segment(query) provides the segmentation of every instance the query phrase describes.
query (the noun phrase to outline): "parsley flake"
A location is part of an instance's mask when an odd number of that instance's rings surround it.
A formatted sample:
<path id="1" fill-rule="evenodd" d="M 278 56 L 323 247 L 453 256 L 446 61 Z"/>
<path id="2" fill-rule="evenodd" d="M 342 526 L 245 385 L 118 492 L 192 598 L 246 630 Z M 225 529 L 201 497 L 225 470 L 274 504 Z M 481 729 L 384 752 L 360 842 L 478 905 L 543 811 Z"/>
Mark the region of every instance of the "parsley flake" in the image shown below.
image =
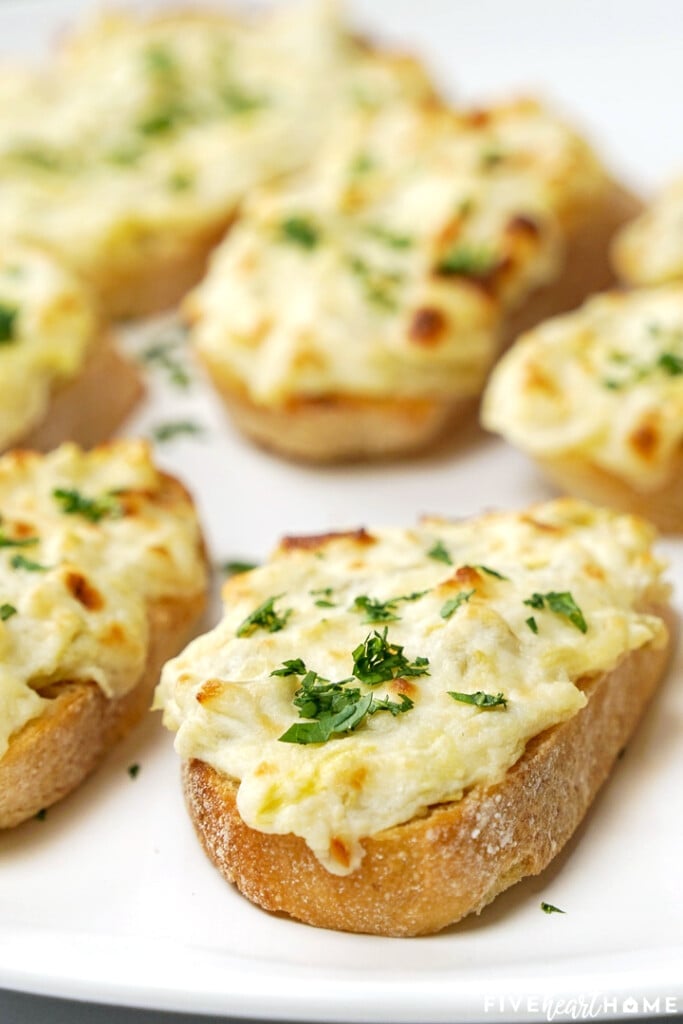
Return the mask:
<path id="1" fill-rule="evenodd" d="M 0 621 L 5 622 L 14 615 L 17 614 L 17 609 L 12 605 L 8 603 L 3 603 L 0 607 Z"/>
<path id="2" fill-rule="evenodd" d="M 551 904 L 541 900 L 540 907 L 545 914 L 551 914 L 556 913 L 565 914 L 566 912 L 555 906 Z"/>
<path id="3" fill-rule="evenodd" d="M 242 574 L 253 570 L 258 567 L 258 563 L 236 560 L 229 560 L 221 564 L 220 569 L 223 574 L 229 577 Z"/>
<path id="4" fill-rule="evenodd" d="M 450 276 L 460 276 L 476 278 L 484 278 L 495 269 L 499 261 L 499 257 L 490 249 L 482 246 L 478 247 L 464 243 L 457 243 L 443 255 L 436 266 L 436 272 L 441 275 Z"/>
<path id="5" fill-rule="evenodd" d="M 403 274 L 393 271 L 388 271 L 372 266 L 365 260 L 355 255 L 348 261 L 349 268 L 362 284 L 366 299 L 374 305 L 387 312 L 394 312 L 398 308 L 397 297 L 397 291 L 404 279 Z"/>
<path id="6" fill-rule="evenodd" d="M 492 695 L 481 691 L 477 691 L 473 693 L 465 693 L 454 691 L 447 691 L 452 698 L 457 701 L 475 706 L 479 708 L 485 709 L 497 707 L 506 707 L 507 700 L 502 693 Z"/>
<path id="7" fill-rule="evenodd" d="M 52 493 L 54 498 L 61 506 L 62 512 L 67 515 L 79 515 L 93 523 L 98 523 L 106 517 L 117 518 L 122 516 L 123 510 L 119 501 L 111 494 L 106 494 L 96 498 L 90 498 L 83 495 L 76 489 L 70 489 L 56 488 Z"/>
<path id="8" fill-rule="evenodd" d="M 32 546 L 38 543 L 39 538 L 34 536 L 20 539 L 7 537 L 2 529 L 0 529 L 0 548 L 24 548 Z"/>
<path id="9" fill-rule="evenodd" d="M 16 324 L 19 311 L 17 307 L 1 302 L 0 303 L 0 344 L 5 344 L 14 341 L 16 336 Z"/>
<path id="10" fill-rule="evenodd" d="M 41 572 L 48 571 L 49 567 L 30 560 L 21 554 L 16 554 L 12 557 L 10 565 L 14 568 L 23 569 L 27 571 L 36 572 Z"/>
<path id="11" fill-rule="evenodd" d="M 181 342 L 175 339 L 165 341 L 158 341 L 144 350 L 141 356 L 142 362 L 151 367 L 157 367 L 166 373 L 171 384 L 180 389 L 187 389 L 191 382 L 190 376 L 184 365 L 180 361 L 177 356 L 177 351 Z"/>
<path id="12" fill-rule="evenodd" d="M 138 775 L 140 771 L 140 766 L 138 763 L 134 763 L 129 765 L 127 769 L 128 774 L 131 779 L 135 779 Z"/>
<path id="13" fill-rule="evenodd" d="M 251 613 L 241 624 L 236 633 L 236 637 L 248 637 L 260 629 L 269 632 L 278 632 L 284 628 L 293 610 L 289 609 L 280 614 L 275 610 L 274 604 L 282 595 L 277 595 L 266 600 Z"/>
<path id="14" fill-rule="evenodd" d="M 481 564 L 478 564 L 471 567 L 481 571 L 488 575 L 503 581 L 509 581 L 509 577 L 506 576 L 497 571 L 486 566 Z"/>
<path id="15" fill-rule="evenodd" d="M 670 376 L 676 376 L 683 375 L 683 359 L 671 352 L 665 352 L 658 358 L 657 366 Z"/>
<path id="16" fill-rule="evenodd" d="M 354 676 L 364 683 L 373 686 L 381 682 L 402 677 L 428 675 L 429 660 L 424 657 L 418 657 L 412 662 L 403 655 L 403 646 L 389 642 L 387 638 L 387 626 L 381 633 L 375 630 L 366 637 L 365 641 L 356 647 L 352 653 L 354 665 L 353 672 Z"/>
<path id="17" fill-rule="evenodd" d="M 202 427 L 198 424 L 191 421 L 171 421 L 166 423 L 160 424 L 153 428 L 152 433 L 153 438 L 156 442 L 161 443 L 169 442 L 180 436 L 199 436 L 204 432 Z"/>
<path id="18" fill-rule="evenodd" d="M 445 602 L 440 611 L 440 616 L 445 620 L 449 619 L 461 605 L 468 602 L 477 591 L 473 589 L 469 591 L 462 591 L 454 597 Z"/>
<path id="19" fill-rule="evenodd" d="M 365 595 L 361 595 L 355 598 L 350 610 L 364 613 L 363 623 L 378 623 L 399 620 L 400 616 L 396 615 L 396 609 L 399 603 L 416 601 L 428 591 L 423 591 L 388 599 L 383 602 Z"/>
<path id="20" fill-rule="evenodd" d="M 453 563 L 451 556 L 441 540 L 437 540 L 431 549 L 427 552 L 427 556 L 437 561 L 443 562 L 445 564 L 452 565 Z"/>
<path id="21" fill-rule="evenodd" d="M 303 660 L 299 658 L 285 660 L 282 667 L 271 672 L 270 676 L 285 677 L 292 675 L 306 675 L 308 670 Z"/>
<path id="22" fill-rule="evenodd" d="M 308 250 L 314 249 L 320 241 L 320 231 L 311 220 L 301 216 L 292 216 L 282 221 L 279 227 L 279 234 L 281 240 Z"/>
<path id="23" fill-rule="evenodd" d="M 411 709 L 414 703 L 403 694 L 398 702 L 388 697 L 377 699 L 371 694 L 362 694 L 358 687 L 349 686 L 351 679 L 331 682 L 318 676 L 315 671 L 306 671 L 293 698 L 294 705 L 299 708 L 300 717 L 311 721 L 296 722 L 279 737 L 280 741 L 301 744 L 320 743 L 325 742 L 335 735 L 348 734 L 364 722 L 368 716 L 384 710 L 395 716 Z M 289 672 L 289 666 L 306 667 L 299 659 L 284 663 L 286 671 L 278 670 L 277 674 L 294 674 Z"/>
<path id="24" fill-rule="evenodd" d="M 41 821 L 41 822 L 45 820 L 47 816 L 47 809 L 43 808 L 37 812 L 34 816 L 35 820 Z"/>
<path id="25" fill-rule="evenodd" d="M 529 599 L 525 600 L 524 604 L 536 609 L 546 608 L 554 613 L 564 617 L 583 633 L 587 632 L 588 626 L 581 610 L 569 592 L 549 592 L 544 594 L 534 593 Z"/>
<path id="26" fill-rule="evenodd" d="M 539 632 L 537 623 L 535 617 L 531 616 L 525 620 L 526 624 L 533 633 L 536 634 Z"/>

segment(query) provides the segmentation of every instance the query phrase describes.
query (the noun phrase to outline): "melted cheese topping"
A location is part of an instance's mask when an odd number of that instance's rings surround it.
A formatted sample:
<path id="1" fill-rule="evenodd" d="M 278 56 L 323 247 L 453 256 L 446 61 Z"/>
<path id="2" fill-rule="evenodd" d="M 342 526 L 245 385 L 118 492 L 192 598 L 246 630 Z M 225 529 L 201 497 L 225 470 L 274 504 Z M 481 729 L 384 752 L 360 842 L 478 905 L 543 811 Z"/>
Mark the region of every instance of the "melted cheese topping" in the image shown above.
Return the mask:
<path id="1" fill-rule="evenodd" d="M 614 247 L 614 262 L 619 275 L 630 283 L 641 285 L 658 284 L 683 279 L 683 178 L 671 183 L 655 200 L 649 208 L 621 231 L 617 237 Z"/>
<path id="2" fill-rule="evenodd" d="M 667 596 L 660 563 L 650 551 L 652 532 L 644 522 L 567 499 L 532 508 L 525 514 L 503 513 L 461 523 L 429 520 L 413 530 L 392 529 L 286 542 L 267 566 L 233 579 L 224 588 L 225 616 L 222 623 L 166 666 L 157 696 L 167 727 L 178 731 L 175 747 L 183 758 L 198 758 L 239 782 L 237 805 L 244 822 L 262 832 L 301 835 L 328 871 L 342 875 L 353 870 L 362 858 L 361 838 L 411 819 L 435 803 L 458 800 L 470 786 L 495 784 L 521 755 L 529 738 L 575 714 L 586 702 L 580 680 L 612 669 L 630 650 L 666 643 L 667 631 L 661 619 L 638 609 Z M 385 624 L 389 643 L 402 645 L 407 659 L 428 658 L 428 673 L 381 683 L 371 689 L 376 698 L 410 696 L 414 708 L 401 714 L 375 713 L 351 733 L 310 746 L 277 739 L 298 719 L 292 700 L 302 677 L 272 675 L 287 660 L 302 658 L 307 668 L 330 680 L 347 680 L 354 670 L 353 650 Z M 570 591 L 588 624 L 584 634 L 563 615 L 524 604 L 533 594 Z M 246 618 L 271 597 L 284 625 L 276 632 L 261 627 L 249 635 L 237 635 Z M 363 595 L 382 601 L 411 597 L 393 604 L 394 620 L 369 625 L 353 602 Z M 453 700 L 448 691 L 503 693 L 508 705 L 487 710 Z M 429 554 L 440 540 L 450 564 Z M 449 603 L 462 593 L 469 594 L 448 617 Z M 364 694 L 371 688 L 353 679 Z M 527 622 L 534 615 L 537 633 Z"/>
<path id="3" fill-rule="evenodd" d="M 74 445 L 64 445 L 48 456 L 19 452 L 0 459 L 0 758 L 14 732 L 42 712 L 48 701 L 39 694 L 40 687 L 63 680 L 94 680 L 108 697 L 120 697 L 136 684 L 144 668 L 148 646 L 148 605 L 154 601 L 202 594 L 206 583 L 199 528 L 191 503 L 157 471 L 143 442 L 120 442 L 85 453 Z M 111 510 L 96 522 L 81 514 L 68 514 L 54 491 L 77 491 L 82 498 L 112 501 Z"/>
<path id="4" fill-rule="evenodd" d="M 97 322 L 91 298 L 78 280 L 46 254 L 24 246 L 8 244 L 0 252 L 0 450 L 15 442 L 41 421 L 46 412 L 52 388 L 78 375 L 96 334 Z"/>
<path id="5" fill-rule="evenodd" d="M 252 196 L 237 226 L 214 255 L 209 276 L 187 303 L 197 349 L 217 377 L 245 391 L 257 403 L 277 405 L 292 397 L 349 394 L 355 396 L 466 396 L 478 393 L 497 348 L 503 314 L 521 303 L 533 288 L 555 278 L 562 264 L 567 233 L 606 187 L 606 177 L 587 146 L 560 121 L 534 103 L 526 101 L 473 114 L 451 112 L 431 104 L 400 103 L 343 117 L 312 168 L 292 181 Z"/>
<path id="6" fill-rule="evenodd" d="M 683 286 L 609 294 L 594 298 L 574 313 L 552 319 L 521 338 L 495 369 L 483 403 L 483 423 L 534 456 L 552 459 L 576 455 L 625 479 L 631 486 L 643 491 L 655 489 L 669 478 L 683 445 Z"/>
<path id="7" fill-rule="evenodd" d="M 254 186 L 301 165 L 312 156 L 336 109 L 357 102 L 356 93 L 378 103 L 395 94 L 429 94 L 432 88 L 417 63 L 370 54 L 351 41 L 331 4 L 318 2 L 252 19 L 187 13 L 142 20 L 124 13 L 100 19 L 73 41 L 55 67 L 40 77 L 5 73 L 0 82 L 0 96 L 9 95 L 11 102 L 0 104 L 0 235 L 34 238 L 49 243 L 85 274 L 115 273 L 116 267 L 148 259 L 150 252 L 173 255 L 182 240 L 225 225 L 244 196 Z"/>

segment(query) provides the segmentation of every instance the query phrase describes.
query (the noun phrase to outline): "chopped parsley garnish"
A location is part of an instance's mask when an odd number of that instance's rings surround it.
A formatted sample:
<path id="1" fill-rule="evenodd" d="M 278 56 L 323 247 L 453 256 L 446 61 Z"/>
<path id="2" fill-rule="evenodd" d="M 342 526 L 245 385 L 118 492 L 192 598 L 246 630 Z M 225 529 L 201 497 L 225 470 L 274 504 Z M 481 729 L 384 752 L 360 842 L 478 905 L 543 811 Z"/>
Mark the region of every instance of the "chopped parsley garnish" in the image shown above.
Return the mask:
<path id="1" fill-rule="evenodd" d="M 524 604 L 539 610 L 545 608 L 568 619 L 573 625 L 583 633 L 587 632 L 588 626 L 581 610 L 569 592 L 549 592 L 545 594 L 534 593 L 529 599 L 525 600 Z"/>
<path id="2" fill-rule="evenodd" d="M 499 257 L 489 248 L 460 242 L 452 246 L 439 261 L 436 266 L 437 273 L 444 275 L 462 276 L 478 278 L 485 277 L 498 265 Z"/>
<path id="3" fill-rule="evenodd" d="M 167 180 L 168 187 L 171 191 L 178 192 L 182 192 L 189 191 L 193 186 L 195 182 L 195 174 L 189 171 L 177 170 L 170 174 Z"/>
<path id="4" fill-rule="evenodd" d="M 306 675 L 308 671 L 303 660 L 299 658 L 285 660 L 282 667 L 271 672 L 271 676 L 275 676 L 286 677 L 292 675 Z"/>
<path id="5" fill-rule="evenodd" d="M 53 496 L 61 506 L 62 512 L 67 515 L 79 515 L 93 523 L 97 523 L 106 517 L 115 518 L 120 517 L 123 512 L 122 506 L 113 494 L 106 494 L 96 498 L 88 498 L 75 489 L 66 489 L 58 488 L 52 491 Z"/>
<path id="6" fill-rule="evenodd" d="M 171 383 L 178 388 L 185 389 L 190 385 L 191 379 L 187 371 L 177 357 L 176 352 L 182 342 L 175 339 L 156 342 L 143 351 L 141 358 L 145 364 L 158 367 L 166 372 Z"/>
<path id="7" fill-rule="evenodd" d="M 507 704 L 507 700 L 502 693 L 492 695 L 481 691 L 477 691 L 473 693 L 463 693 L 455 691 L 447 691 L 452 698 L 457 701 L 475 706 L 479 708 L 485 709 L 497 707 L 505 707 Z"/>
<path id="8" fill-rule="evenodd" d="M 555 906 L 551 904 L 541 900 L 540 907 L 545 914 L 551 914 L 556 913 L 565 914 L 566 912 Z"/>
<path id="9" fill-rule="evenodd" d="M 38 537 L 31 537 L 18 539 L 8 538 L 0 527 L 0 548 L 24 548 L 32 546 L 38 543 L 39 539 Z"/>
<path id="10" fill-rule="evenodd" d="M 665 352 L 658 358 L 657 366 L 670 376 L 676 376 L 683 375 L 683 359 L 671 352 Z"/>
<path id="11" fill-rule="evenodd" d="M 354 676 L 364 683 L 374 686 L 381 682 L 402 677 L 429 675 L 429 660 L 424 657 L 418 657 L 412 662 L 403 655 L 403 646 L 389 642 L 387 638 L 387 626 L 381 633 L 375 630 L 366 637 L 365 641 L 356 647 L 352 653 L 354 665 L 353 672 Z"/>
<path id="12" fill-rule="evenodd" d="M 403 694 L 398 701 L 392 701 L 388 696 L 379 700 L 371 694 L 362 694 L 359 688 L 347 685 L 353 680 L 343 680 L 339 682 L 330 682 L 320 677 L 313 671 L 307 671 L 303 677 L 292 701 L 299 710 L 300 717 L 311 721 L 293 723 L 279 739 L 283 742 L 305 744 L 326 742 L 334 735 L 346 734 L 356 729 L 367 717 L 381 711 L 387 711 L 395 716 L 413 708 L 413 702 Z M 276 674 L 299 674 L 289 671 L 289 665 L 304 665 L 298 660 L 293 662 L 285 662 L 286 671 L 279 670 Z"/>
<path id="13" fill-rule="evenodd" d="M 232 576 L 248 572 L 258 567 L 258 563 L 236 560 L 230 560 L 223 563 L 220 568 L 222 573 L 229 577 Z"/>
<path id="14" fill-rule="evenodd" d="M 320 231 L 311 220 L 301 216 L 292 216 L 282 221 L 279 226 L 279 235 L 281 240 L 308 250 L 314 249 L 320 241 Z"/>
<path id="15" fill-rule="evenodd" d="M 278 632 L 284 628 L 292 611 L 288 609 L 281 614 L 276 611 L 274 606 L 276 601 L 284 595 L 277 595 L 266 600 L 251 613 L 241 624 L 235 634 L 239 637 L 246 637 L 250 636 L 259 629 L 269 632 Z"/>
<path id="16" fill-rule="evenodd" d="M 16 336 L 16 323 L 19 311 L 17 307 L 1 302 L 0 303 L 0 344 L 5 344 L 14 341 Z"/>
<path id="17" fill-rule="evenodd" d="M 166 134 L 175 129 L 182 121 L 187 119 L 188 115 L 186 110 L 179 102 L 170 102 L 164 106 L 161 106 L 140 121 L 137 126 L 139 132 L 146 136 L 154 136 Z"/>
<path id="18" fill-rule="evenodd" d="M 314 589 L 309 592 L 312 596 L 316 596 L 317 598 L 314 603 L 316 607 L 329 608 L 336 607 L 336 603 L 331 600 L 333 593 L 333 587 Z"/>
<path id="19" fill-rule="evenodd" d="M 38 572 L 48 571 L 49 567 L 30 560 L 21 554 L 15 554 L 12 558 L 10 563 L 13 568 L 23 569 L 27 571 Z"/>
<path id="20" fill-rule="evenodd" d="M 453 564 L 451 556 L 441 540 L 437 540 L 431 549 L 427 553 L 428 557 L 446 564 L 451 565 Z"/>
<path id="21" fill-rule="evenodd" d="M 440 611 L 440 617 L 446 620 L 450 618 L 460 606 L 469 601 L 477 590 L 473 589 L 469 591 L 462 591 L 454 597 L 445 602 Z"/>
<path id="22" fill-rule="evenodd" d="M 624 373 L 602 379 L 602 386 L 611 390 L 620 390 L 634 385 L 646 379 L 658 371 L 673 377 L 683 375 L 683 357 L 672 350 L 663 351 L 652 363 L 638 365 L 634 363 L 629 355 L 617 350 L 609 354 L 609 361 L 616 367 L 624 368 Z M 676 346 L 680 346 L 683 341 L 683 331 L 668 330 L 660 324 L 654 323 L 649 325 L 649 333 L 653 336 L 662 340 L 668 339 Z"/>
<path id="23" fill-rule="evenodd" d="M 169 76 L 175 76 L 178 70 L 178 63 L 176 57 L 167 47 L 156 44 L 148 47 L 143 54 L 144 62 L 148 71 L 156 75 L 159 75 L 165 78 Z"/>
<path id="24" fill-rule="evenodd" d="M 396 609 L 399 603 L 416 601 L 423 596 L 427 591 L 413 593 L 409 595 L 395 597 L 383 602 L 365 595 L 356 597 L 350 610 L 364 613 L 363 623 L 376 623 L 392 621 L 396 621 L 400 618 L 396 613 Z"/>
<path id="25" fill-rule="evenodd" d="M 264 96 L 249 92 L 236 83 L 230 83 L 222 87 L 220 97 L 227 112 L 231 115 L 243 115 L 257 111 L 268 105 L 268 99 Z"/>
<path id="26" fill-rule="evenodd" d="M 380 225 L 368 225 L 366 229 L 368 235 L 392 248 L 397 250 L 410 248 L 413 244 L 413 239 L 411 236 L 394 232 Z"/>
<path id="27" fill-rule="evenodd" d="M 525 620 L 526 624 L 529 628 L 534 634 L 538 634 L 538 625 L 536 621 L 535 617 L 531 616 Z"/>
<path id="28" fill-rule="evenodd" d="M 510 578 L 506 576 L 495 570 L 491 569 L 491 568 L 481 564 L 478 564 L 471 567 L 481 571 L 488 575 L 507 582 Z"/>
<path id="29" fill-rule="evenodd" d="M 5 622 L 14 615 L 17 614 L 17 609 L 12 605 L 8 603 L 4 603 L 0 605 L 0 621 Z"/>
<path id="30" fill-rule="evenodd" d="M 128 775 L 132 778 L 130 779 L 135 779 L 138 775 L 140 771 L 140 766 L 138 763 L 134 763 L 129 765 L 127 769 Z"/>
<path id="31" fill-rule="evenodd" d="M 47 809 L 43 808 L 37 812 L 34 816 L 35 820 L 41 821 L 41 822 L 45 820 L 47 816 Z"/>
<path id="32" fill-rule="evenodd" d="M 357 256 L 352 256 L 348 264 L 350 269 L 353 273 L 362 283 L 366 298 L 372 303 L 385 311 L 392 312 L 397 309 L 397 300 L 396 291 L 403 281 L 403 275 L 397 272 L 383 270 L 373 267 L 365 260 Z"/>
<path id="33" fill-rule="evenodd" d="M 164 443 L 175 439 L 180 436 L 198 436 L 204 433 L 202 426 L 192 421 L 171 421 L 166 423 L 160 424 L 153 428 L 152 433 L 153 439 L 159 443 Z"/>

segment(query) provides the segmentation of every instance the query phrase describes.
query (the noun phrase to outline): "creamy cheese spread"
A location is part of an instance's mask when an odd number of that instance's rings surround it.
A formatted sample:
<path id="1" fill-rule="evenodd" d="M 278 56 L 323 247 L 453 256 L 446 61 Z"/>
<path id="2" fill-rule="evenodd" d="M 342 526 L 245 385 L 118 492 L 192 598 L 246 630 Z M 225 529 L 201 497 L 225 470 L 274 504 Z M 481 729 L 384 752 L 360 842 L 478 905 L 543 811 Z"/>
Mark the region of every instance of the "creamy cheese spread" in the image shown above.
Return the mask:
<path id="1" fill-rule="evenodd" d="M 0 123 L 0 235 L 37 239 L 51 245 L 85 274 L 112 273 L 138 259 L 172 257 L 187 239 L 224 226 L 252 187 L 300 166 L 311 157 L 337 108 L 362 102 L 383 103 L 393 94 L 431 94 L 431 85 L 417 63 L 376 55 L 351 40 L 330 3 L 315 3 L 252 18 L 188 12 L 145 19 L 122 13 L 100 18 L 67 45 L 58 62 L 42 75 L 5 72 L 0 79 Z"/>
<path id="2" fill-rule="evenodd" d="M 626 480 L 634 488 L 645 492 L 656 488 L 669 478 L 683 444 L 683 285 L 606 295 L 591 299 L 578 311 L 548 321 L 521 338 L 494 370 L 483 404 L 483 423 L 535 457 L 553 459 L 577 456 Z"/>
<path id="3" fill-rule="evenodd" d="M 683 279 L 683 177 L 671 183 L 642 214 L 623 229 L 617 237 L 614 247 L 614 262 L 621 277 L 634 284 L 650 285 Z"/>
<path id="4" fill-rule="evenodd" d="M 216 377 L 264 405 L 285 404 L 290 398 L 329 396 L 468 396 L 478 393 L 498 348 L 503 315 L 523 302 L 532 290 L 559 275 L 569 233 L 607 188 L 607 177 L 587 145 L 556 117 L 531 100 L 481 111 L 456 113 L 435 105 L 397 102 L 375 109 L 346 112 L 311 168 L 290 180 L 252 195 L 238 223 L 214 255 L 209 275 L 186 304 L 197 349 Z"/>
<path id="5" fill-rule="evenodd" d="M 661 619 L 641 609 L 667 596 L 661 564 L 651 552 L 652 531 L 644 522 L 567 499 L 531 508 L 526 513 L 500 513 L 469 521 L 425 520 L 417 529 L 388 529 L 286 541 L 266 566 L 230 580 L 224 588 L 224 621 L 165 667 L 156 699 L 183 759 L 198 758 L 238 782 L 237 806 L 244 821 L 255 830 L 302 836 L 326 869 L 339 875 L 352 871 L 362 859 L 361 839 L 421 814 L 432 804 L 457 800 L 472 786 L 495 784 L 521 755 L 529 738 L 577 713 L 587 703 L 580 681 L 611 669 L 631 650 L 664 644 L 668 633 Z M 293 703 L 307 671 L 381 702 L 390 701 L 395 707 L 366 714 L 351 732 L 335 732 L 324 742 L 288 742 L 280 738 L 294 726 L 315 727 L 314 706 Z M 461 697 L 481 693 L 494 701 L 489 707 L 464 702 Z M 381 676 L 374 684 L 367 682 L 370 670 Z"/>
<path id="6" fill-rule="evenodd" d="M 42 419 L 46 412 L 53 388 L 77 375 L 83 365 L 96 334 L 97 320 L 89 294 L 76 278 L 44 252 L 17 244 L 5 243 L 0 250 L 0 450 L 18 440 Z"/>
<path id="7" fill-rule="evenodd" d="M 21 451 L 0 459 L 0 758 L 12 735 L 49 703 L 38 692 L 41 687 L 62 680 L 93 680 L 109 698 L 121 696 L 136 684 L 146 664 L 149 637 L 148 606 L 153 601 L 201 594 L 205 587 L 205 571 L 198 524 L 190 501 L 169 486 L 153 464 L 146 444 L 125 440 L 86 453 L 68 443 L 46 457 Z"/>

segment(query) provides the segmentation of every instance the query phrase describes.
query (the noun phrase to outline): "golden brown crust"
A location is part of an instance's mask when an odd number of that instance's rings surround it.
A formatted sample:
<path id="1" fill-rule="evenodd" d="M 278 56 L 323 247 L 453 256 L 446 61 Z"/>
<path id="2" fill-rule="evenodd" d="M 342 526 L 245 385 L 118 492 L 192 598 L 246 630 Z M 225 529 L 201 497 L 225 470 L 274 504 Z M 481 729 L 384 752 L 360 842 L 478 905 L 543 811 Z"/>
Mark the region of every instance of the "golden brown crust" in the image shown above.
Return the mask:
<path id="1" fill-rule="evenodd" d="M 91 447 L 107 439 L 113 434 L 143 395 L 144 387 L 138 368 L 119 353 L 109 337 L 103 336 L 96 341 L 86 362 L 77 377 L 56 389 L 52 395 L 47 413 L 42 422 L 10 447 L 28 448 L 43 452 L 49 451 L 64 441 L 73 441 L 85 447 Z"/>
<path id="2" fill-rule="evenodd" d="M 267 910 L 287 913 L 314 926 L 403 937 L 438 931 L 473 912 L 480 912 L 496 895 L 525 876 L 541 872 L 572 835 L 637 724 L 666 666 L 669 649 L 644 648 L 625 656 L 614 670 L 585 682 L 588 704 L 576 716 L 536 737 L 500 784 L 486 789 L 474 788 L 459 802 L 432 807 L 427 814 L 363 840 L 365 855 L 359 869 L 344 878 L 328 873 L 299 836 L 262 834 L 246 826 L 236 810 L 237 784 L 197 759 L 184 764 L 184 787 L 189 810 L 202 845 L 225 879 L 235 883 L 244 895 Z M 663 616 L 673 630 L 671 609 L 658 607 L 651 610 Z"/>
<path id="3" fill-rule="evenodd" d="M 133 727 L 150 707 L 153 693 L 164 663 L 188 642 L 205 607 L 206 597 L 202 592 L 154 602 L 149 608 L 149 646 L 144 670 L 132 689 L 120 698 L 108 699 L 94 682 L 66 681 L 54 683 L 39 692 L 51 700 L 45 711 L 11 737 L 9 748 L 0 760 L 0 829 L 17 825 L 59 800 L 73 790 L 95 769 L 111 747 Z M 159 500 L 169 503 L 189 498 L 184 487 L 172 477 L 164 475 L 164 486 Z"/>
<path id="4" fill-rule="evenodd" d="M 207 361 L 207 368 L 234 422 L 245 434 L 262 446 L 294 459 L 319 463 L 403 455 L 425 448 L 473 413 L 476 407 L 476 398 L 440 397 L 375 399 L 333 395 L 315 399 L 297 398 L 276 407 L 254 403 L 244 389 L 218 365 Z M 506 347 L 521 333 L 547 317 L 574 308 L 590 293 L 606 288 L 614 283 L 614 275 L 609 262 L 609 246 L 615 231 L 640 210 L 641 202 L 617 185 L 613 185 L 598 209 L 587 211 L 584 220 L 573 228 L 562 275 L 557 281 L 535 291 L 520 309 L 509 315 L 504 325 L 502 346 Z"/>
<path id="5" fill-rule="evenodd" d="M 542 470 L 563 492 L 585 498 L 595 503 L 636 514 L 648 519 L 664 532 L 683 533 L 683 449 L 673 459 L 666 481 L 655 489 L 640 492 L 617 476 L 585 459 L 577 456 L 535 460 Z"/>

